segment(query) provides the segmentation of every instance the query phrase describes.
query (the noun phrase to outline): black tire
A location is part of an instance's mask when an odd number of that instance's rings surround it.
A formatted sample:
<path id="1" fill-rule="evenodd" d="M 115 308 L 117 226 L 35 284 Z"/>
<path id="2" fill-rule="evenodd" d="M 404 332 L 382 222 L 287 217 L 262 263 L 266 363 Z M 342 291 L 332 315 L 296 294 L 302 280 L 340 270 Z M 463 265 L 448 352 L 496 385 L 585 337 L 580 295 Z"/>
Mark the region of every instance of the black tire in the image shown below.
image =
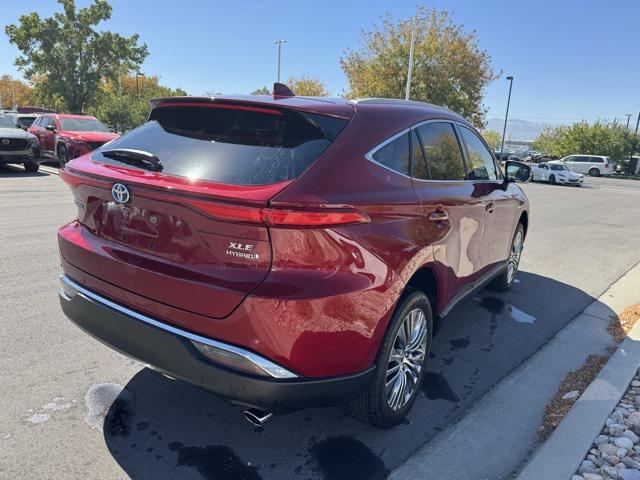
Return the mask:
<path id="1" fill-rule="evenodd" d="M 400 424 L 410 410 L 419 393 L 430 351 L 433 331 L 433 320 L 431 306 L 428 298 L 422 291 L 412 291 L 404 294 L 397 306 L 389 325 L 376 359 L 377 368 L 375 377 L 361 396 L 351 401 L 347 406 L 349 413 L 359 419 L 380 428 L 389 428 Z M 387 375 L 391 351 L 394 346 L 398 332 L 408 314 L 416 309 L 420 309 L 424 314 L 426 322 L 426 347 L 422 366 L 410 397 L 403 406 L 394 411 L 388 404 L 386 389 Z"/>
<path id="2" fill-rule="evenodd" d="M 39 169 L 39 164 L 35 162 L 25 162 L 23 165 L 26 172 L 34 173 L 38 171 Z"/>
<path id="3" fill-rule="evenodd" d="M 69 160 L 67 147 L 63 144 L 60 144 L 57 149 L 57 159 L 60 165 L 60 166 L 64 166 Z"/>
<path id="4" fill-rule="evenodd" d="M 513 284 L 519 263 L 522 249 L 522 243 L 515 266 L 515 271 L 511 275 L 508 266 L 492 281 L 490 287 L 496 290 L 504 292 L 510 290 Z M 514 246 L 519 233 L 521 236 L 521 241 L 524 242 L 524 228 L 522 223 L 518 223 L 512 239 L 509 255 L 507 262 L 510 262 L 512 257 Z"/>
<path id="5" fill-rule="evenodd" d="M 600 175 L 600 171 L 596 168 L 591 168 L 589 171 L 589 176 L 595 177 L 599 177 Z"/>
<path id="6" fill-rule="evenodd" d="M 556 184 L 555 176 L 553 175 L 552 174 L 549 178 L 549 184 L 554 185 Z"/>

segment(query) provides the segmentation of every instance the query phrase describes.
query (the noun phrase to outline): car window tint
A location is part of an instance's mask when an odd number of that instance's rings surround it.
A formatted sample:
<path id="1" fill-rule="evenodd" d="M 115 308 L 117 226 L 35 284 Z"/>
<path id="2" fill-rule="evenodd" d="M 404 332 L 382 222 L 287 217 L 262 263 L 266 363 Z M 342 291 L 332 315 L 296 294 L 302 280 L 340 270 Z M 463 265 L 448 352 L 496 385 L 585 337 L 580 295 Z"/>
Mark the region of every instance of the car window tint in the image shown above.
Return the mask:
<path id="1" fill-rule="evenodd" d="M 413 129 L 410 135 L 411 149 L 412 171 L 412 176 L 415 178 L 424 179 L 428 178 L 425 161 L 421 146 L 418 139 L 415 129 Z"/>
<path id="2" fill-rule="evenodd" d="M 430 122 L 417 127 L 416 130 L 421 142 L 429 173 L 429 178 L 433 180 L 464 180 L 466 175 L 462 155 L 452 123 L 442 122 Z"/>
<path id="3" fill-rule="evenodd" d="M 460 129 L 466 148 L 467 155 L 470 170 L 467 176 L 468 180 L 496 180 L 497 176 L 493 159 L 489 151 L 478 135 L 463 125 Z"/>
<path id="4" fill-rule="evenodd" d="M 217 103 L 204 105 L 191 105 L 187 104 L 158 106 L 150 114 L 149 121 L 109 144 L 109 149 L 134 149 L 147 151 L 157 156 L 163 164 L 163 173 L 171 175 L 237 185 L 268 185 L 296 178 L 319 157 L 346 125 L 346 120 L 316 114 L 283 109 L 265 108 L 231 104 Z M 99 148 L 92 155 L 92 160 L 112 164 L 122 164 L 117 158 L 104 156 Z"/>
<path id="5" fill-rule="evenodd" d="M 409 135 L 408 133 L 400 136 L 387 143 L 373 153 L 372 158 L 377 162 L 386 167 L 403 174 L 409 175 L 409 160 L 410 154 Z"/>
<path id="6" fill-rule="evenodd" d="M 591 157 L 591 162 L 596 163 L 604 163 L 604 162 L 603 158 L 599 157 Z"/>

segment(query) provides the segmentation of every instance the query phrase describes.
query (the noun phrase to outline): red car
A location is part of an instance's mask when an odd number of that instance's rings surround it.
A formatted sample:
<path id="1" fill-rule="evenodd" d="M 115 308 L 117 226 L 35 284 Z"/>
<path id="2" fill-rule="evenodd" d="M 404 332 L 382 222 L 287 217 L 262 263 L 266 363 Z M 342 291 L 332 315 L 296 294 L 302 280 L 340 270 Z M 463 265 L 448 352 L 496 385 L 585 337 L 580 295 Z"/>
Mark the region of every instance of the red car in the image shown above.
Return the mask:
<path id="1" fill-rule="evenodd" d="M 212 98 L 177 97 L 154 100 L 148 122 L 102 148 L 68 163 L 60 175 L 73 191 L 78 217 L 58 231 L 63 271 L 60 301 L 65 314 L 93 337 L 169 376 L 196 384 L 245 407 L 246 416 L 258 425 L 271 416 L 308 407 L 346 403 L 357 416 L 382 428 L 398 424 L 411 407 L 423 377 L 435 323 L 463 299 L 492 280 L 498 288 L 509 289 L 514 279 L 528 225 L 528 200 L 515 182 L 529 180 L 529 167 L 508 161 L 506 179 L 489 148 L 469 122 L 447 110 L 424 103 L 373 99 L 354 101 L 286 96 Z"/>
<path id="2" fill-rule="evenodd" d="M 65 114 L 46 113 L 38 117 L 27 130 L 38 138 L 40 146 L 40 153 L 43 158 L 50 158 L 56 160 L 62 165 L 69 161 L 93 150 L 120 136 L 109 131 L 107 127 L 93 116 Z"/>

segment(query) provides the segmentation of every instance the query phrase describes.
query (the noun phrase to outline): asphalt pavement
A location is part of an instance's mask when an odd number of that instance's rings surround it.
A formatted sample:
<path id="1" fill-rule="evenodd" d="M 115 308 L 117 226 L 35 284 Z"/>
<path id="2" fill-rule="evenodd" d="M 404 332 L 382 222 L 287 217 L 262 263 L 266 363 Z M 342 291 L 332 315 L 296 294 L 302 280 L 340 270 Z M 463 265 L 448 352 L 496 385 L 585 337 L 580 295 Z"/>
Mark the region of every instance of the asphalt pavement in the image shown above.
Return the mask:
<path id="1" fill-rule="evenodd" d="M 111 479 L 267 479 L 314 478 L 359 480 L 382 478 L 448 424 L 461 418 L 467 408 L 502 378 L 535 352 L 640 259 L 640 182 L 609 178 L 587 178 L 583 188 L 529 184 L 523 185 L 533 208 L 517 285 L 506 295 L 486 290 L 454 309 L 435 340 L 424 388 L 406 423 L 392 430 L 378 430 L 348 417 L 338 408 L 313 409 L 271 419 L 263 428 L 254 428 L 241 418 L 239 409 L 200 389 L 166 378 L 105 347 L 73 326 L 61 313 L 57 300 L 59 265 L 55 229 L 73 218 L 75 210 L 69 191 L 49 167 L 39 175 L 27 174 L 19 167 L 0 167 L 0 406 L 0 478 Z"/>

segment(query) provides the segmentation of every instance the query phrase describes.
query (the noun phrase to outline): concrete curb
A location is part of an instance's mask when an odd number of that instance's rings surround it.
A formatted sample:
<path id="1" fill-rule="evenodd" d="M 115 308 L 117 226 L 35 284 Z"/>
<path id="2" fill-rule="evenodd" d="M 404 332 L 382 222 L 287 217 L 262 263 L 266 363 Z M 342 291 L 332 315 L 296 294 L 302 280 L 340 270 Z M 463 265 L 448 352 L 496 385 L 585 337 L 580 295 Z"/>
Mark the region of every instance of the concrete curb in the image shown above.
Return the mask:
<path id="1" fill-rule="evenodd" d="M 640 263 L 629 270 L 604 293 L 577 316 L 543 347 L 482 397 L 459 422 L 448 427 L 391 473 L 388 478 L 394 480 L 451 478 L 452 472 L 458 478 L 491 479 L 505 478 L 518 470 L 538 441 L 537 435 L 544 409 L 568 371 L 579 368 L 590 354 L 604 353 L 612 341 L 607 329 L 611 314 L 640 301 Z M 604 383 L 598 382 L 599 390 L 589 393 L 594 405 L 610 398 L 600 417 L 588 416 L 594 425 L 584 431 L 584 441 L 577 440 L 577 432 L 569 431 L 567 437 L 547 449 L 546 442 L 525 469 L 531 472 L 525 479 L 568 479 L 577 468 L 605 420 L 625 390 L 634 373 L 633 361 L 640 362 L 640 342 L 634 342 L 640 335 L 640 326 L 632 331 L 632 337 L 623 343 L 615 356 L 631 362 L 624 370 L 613 364 L 612 377 Z M 549 450 L 547 459 L 540 457 L 542 462 L 564 467 L 562 471 L 546 473 L 535 469 L 543 449 Z M 585 443 L 573 452 L 576 464 L 568 451 L 558 453 L 556 462 L 552 462 L 551 457 L 564 443 L 567 448 Z"/>
<path id="2" fill-rule="evenodd" d="M 594 380 L 577 401 L 563 420 L 550 437 L 536 453 L 517 478 L 517 480 L 568 479 L 574 474 L 603 427 L 607 417 L 614 410 L 640 366 L 640 322 L 638 322 Z"/>

